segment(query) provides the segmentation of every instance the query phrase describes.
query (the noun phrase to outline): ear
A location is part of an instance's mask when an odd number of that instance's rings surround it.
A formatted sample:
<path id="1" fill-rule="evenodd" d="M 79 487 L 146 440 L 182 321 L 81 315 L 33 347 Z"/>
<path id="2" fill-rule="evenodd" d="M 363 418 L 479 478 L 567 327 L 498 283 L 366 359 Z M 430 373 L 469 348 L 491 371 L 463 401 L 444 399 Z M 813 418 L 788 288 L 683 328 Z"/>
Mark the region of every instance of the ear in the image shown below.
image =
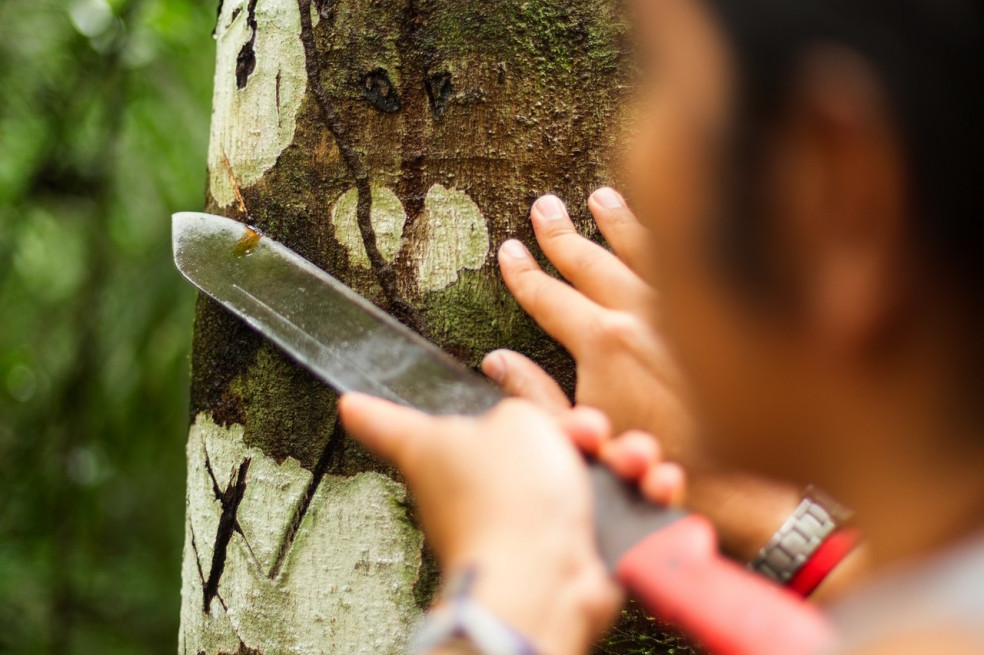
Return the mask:
<path id="1" fill-rule="evenodd" d="M 906 178 L 904 159 L 889 105 L 876 76 L 862 57 L 842 48 L 818 47 L 802 60 L 792 93 L 787 134 L 779 140 L 784 172 L 776 173 L 785 187 L 780 193 L 783 215 L 790 223 L 781 227 L 791 247 L 786 256 L 797 288 L 801 316 L 808 321 L 810 330 L 831 348 L 854 350 L 878 341 L 897 315 L 905 292 Z"/>

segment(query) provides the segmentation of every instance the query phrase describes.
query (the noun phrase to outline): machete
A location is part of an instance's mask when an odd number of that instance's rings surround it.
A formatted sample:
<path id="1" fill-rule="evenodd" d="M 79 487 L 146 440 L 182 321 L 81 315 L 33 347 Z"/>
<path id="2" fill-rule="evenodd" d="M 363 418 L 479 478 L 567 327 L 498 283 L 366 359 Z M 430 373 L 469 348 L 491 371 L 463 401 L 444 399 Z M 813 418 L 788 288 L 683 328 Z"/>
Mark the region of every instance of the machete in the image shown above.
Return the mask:
<path id="1" fill-rule="evenodd" d="M 483 376 L 475 373 L 319 268 L 286 247 L 229 218 L 188 212 L 173 215 L 173 252 L 178 269 L 191 282 L 278 346 L 282 351 L 338 392 L 363 392 L 436 415 L 480 415 L 503 399 L 503 393 Z M 617 579 L 648 611 L 692 636 L 712 652 L 724 655 L 813 655 L 829 644 L 832 632 L 820 612 L 792 594 L 719 555 L 716 535 L 707 519 L 647 504 L 633 487 L 622 482 L 603 466 L 591 461 L 590 470 L 595 502 L 595 519 L 599 553 Z"/>

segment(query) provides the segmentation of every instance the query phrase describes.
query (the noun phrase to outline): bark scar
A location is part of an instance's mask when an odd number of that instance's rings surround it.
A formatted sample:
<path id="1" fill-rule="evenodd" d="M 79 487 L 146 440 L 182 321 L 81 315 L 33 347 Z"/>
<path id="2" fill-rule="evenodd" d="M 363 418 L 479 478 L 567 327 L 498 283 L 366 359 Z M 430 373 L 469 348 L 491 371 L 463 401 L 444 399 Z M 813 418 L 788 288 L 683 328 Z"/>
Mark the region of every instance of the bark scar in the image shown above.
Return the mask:
<path id="1" fill-rule="evenodd" d="M 197 569 L 200 580 L 204 588 L 206 582 L 201 564 L 201 557 L 198 550 L 196 538 L 193 526 L 189 526 L 189 530 L 191 537 L 191 544 L 195 556 Z M 223 598 L 216 592 L 215 597 L 219 600 L 220 604 L 226 612 L 228 612 L 228 608 Z M 210 612 L 206 611 L 204 612 L 207 614 Z"/>
<path id="2" fill-rule="evenodd" d="M 430 75 L 426 79 L 426 89 L 434 118 L 440 120 L 454 92 L 451 75 L 448 71 Z"/>
<path id="3" fill-rule="evenodd" d="M 340 466 L 344 452 L 344 432 L 341 426 L 340 419 L 336 418 L 333 430 L 312 472 L 313 476 L 294 512 L 278 551 L 277 556 L 268 576 L 271 580 L 276 578 L 280 573 L 300 528 L 303 519 L 306 514 L 323 479 L 331 468 Z"/>
<path id="4" fill-rule="evenodd" d="M 247 25 L 251 31 L 251 35 L 249 41 L 244 44 L 237 57 L 236 66 L 236 73 L 237 89 L 245 89 L 249 78 L 255 70 L 256 64 L 255 44 L 258 26 L 255 15 L 256 5 L 258 0 L 250 0 L 247 9 Z"/>
<path id="5" fill-rule="evenodd" d="M 305 65 L 308 82 L 327 127 L 334 138 L 342 158 L 354 181 L 357 192 L 357 221 L 365 249 L 373 272 L 386 298 L 391 314 L 419 333 L 424 325 L 419 311 L 405 299 L 399 291 L 396 273 L 380 252 L 371 219 L 372 203 L 369 171 L 332 102 L 321 80 L 319 64 L 319 55 L 315 41 L 311 17 L 311 0 L 298 0 L 301 29 L 300 37 L 305 53 Z"/>
<path id="6" fill-rule="evenodd" d="M 278 116 L 278 125 L 283 121 L 280 116 L 281 100 L 281 74 L 282 72 L 279 68 L 275 80 L 275 93 L 276 105 Z"/>
<path id="7" fill-rule="evenodd" d="M 362 83 L 364 97 L 379 110 L 385 113 L 395 113 L 401 110 L 401 105 L 398 92 L 390 80 L 389 75 L 385 69 L 377 68 L 364 75 Z"/>
<path id="8" fill-rule="evenodd" d="M 221 506 L 221 513 L 214 543 L 212 561 L 208 578 L 203 586 L 203 612 L 209 615 L 211 602 L 216 596 L 225 608 L 225 604 L 218 593 L 219 582 L 225 567 L 228 546 L 234 533 L 238 527 L 237 512 L 246 490 L 246 476 L 252 460 L 247 458 L 240 464 L 235 478 L 223 492 L 219 488 L 206 452 L 205 464 L 213 482 L 213 490 Z"/>

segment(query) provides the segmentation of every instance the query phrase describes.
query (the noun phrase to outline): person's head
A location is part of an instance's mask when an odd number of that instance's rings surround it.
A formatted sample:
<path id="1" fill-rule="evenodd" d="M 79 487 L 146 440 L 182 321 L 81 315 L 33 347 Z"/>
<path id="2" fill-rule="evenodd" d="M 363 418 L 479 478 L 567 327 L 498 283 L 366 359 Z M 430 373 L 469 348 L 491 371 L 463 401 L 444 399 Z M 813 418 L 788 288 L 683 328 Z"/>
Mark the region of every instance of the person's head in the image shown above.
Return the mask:
<path id="1" fill-rule="evenodd" d="M 864 457 L 897 442 L 902 448 L 934 429 L 950 434 L 969 433 L 984 423 L 976 401 L 984 356 L 984 178 L 984 4 L 977 0 L 640 0 L 635 3 L 646 82 L 627 168 L 633 204 L 653 234 L 652 278 L 660 289 L 662 326 L 689 377 L 712 449 L 734 463 L 821 483 L 852 454 Z M 984 448 L 984 440 L 961 444 L 940 433 L 940 448 Z M 939 415 L 953 418 L 952 426 L 932 423 Z M 860 442 L 866 421 L 871 432 Z M 889 427 L 893 413 L 901 425 Z"/>

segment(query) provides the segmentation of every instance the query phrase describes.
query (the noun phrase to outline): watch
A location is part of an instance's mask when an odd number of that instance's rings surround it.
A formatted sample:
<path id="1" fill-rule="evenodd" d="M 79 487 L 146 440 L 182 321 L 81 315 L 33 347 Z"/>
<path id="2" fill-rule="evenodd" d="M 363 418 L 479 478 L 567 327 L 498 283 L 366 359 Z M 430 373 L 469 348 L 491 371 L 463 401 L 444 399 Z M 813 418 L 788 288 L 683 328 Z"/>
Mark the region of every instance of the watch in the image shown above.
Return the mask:
<path id="1" fill-rule="evenodd" d="M 830 536 L 850 522 L 853 513 L 822 491 L 812 486 L 807 488 L 802 502 L 751 562 L 749 568 L 783 585 L 787 585 L 819 549 Z"/>
<path id="2" fill-rule="evenodd" d="M 414 638 L 411 650 L 415 655 L 424 655 L 438 647 L 455 645 L 464 646 L 457 649 L 477 655 L 537 655 L 537 650 L 527 638 L 471 597 L 469 593 L 477 573 L 471 568 L 453 581 L 439 606 L 427 613 Z"/>

